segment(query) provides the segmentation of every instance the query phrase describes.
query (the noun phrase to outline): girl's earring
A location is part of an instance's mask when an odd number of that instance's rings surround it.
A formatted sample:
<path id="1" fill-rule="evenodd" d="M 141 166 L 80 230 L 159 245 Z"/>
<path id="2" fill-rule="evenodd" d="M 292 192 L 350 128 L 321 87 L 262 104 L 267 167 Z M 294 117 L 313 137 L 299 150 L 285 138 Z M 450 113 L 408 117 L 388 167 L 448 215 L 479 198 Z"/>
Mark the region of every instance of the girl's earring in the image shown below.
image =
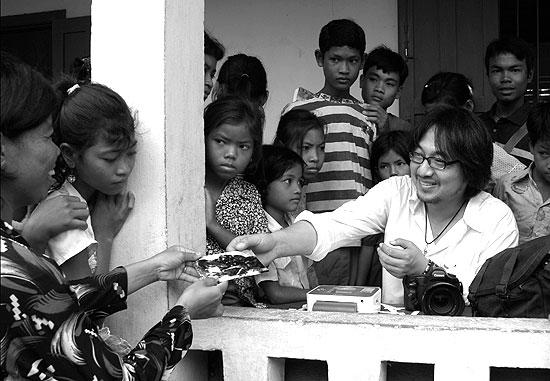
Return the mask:
<path id="1" fill-rule="evenodd" d="M 66 181 L 67 180 L 70 184 L 73 184 L 76 180 L 76 175 L 75 177 L 74 173 L 70 173 L 67 177 Z"/>

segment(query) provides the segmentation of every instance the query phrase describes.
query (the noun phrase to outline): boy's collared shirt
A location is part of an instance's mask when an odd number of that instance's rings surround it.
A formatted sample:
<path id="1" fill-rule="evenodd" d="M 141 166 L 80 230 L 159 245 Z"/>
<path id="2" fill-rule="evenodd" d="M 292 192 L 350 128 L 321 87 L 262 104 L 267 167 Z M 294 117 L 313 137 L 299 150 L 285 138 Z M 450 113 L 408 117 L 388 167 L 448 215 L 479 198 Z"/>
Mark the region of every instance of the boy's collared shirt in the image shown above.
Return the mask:
<path id="1" fill-rule="evenodd" d="M 543 236 L 550 235 L 550 199 L 544 200 L 532 175 L 533 165 L 532 165 L 522 171 L 503 176 L 496 184 L 494 192 L 495 196 L 504 201 L 512 210 L 516 219 L 519 231 L 519 244 Z"/>
<path id="2" fill-rule="evenodd" d="M 311 265 L 312 261 L 302 256 L 292 256 L 274 259 L 268 267 L 269 271 L 256 276 L 254 277 L 258 285 L 263 281 L 273 281 L 278 282 L 280 286 L 304 289 L 309 289 L 310 287 L 308 276 L 308 267 Z M 268 223 L 268 228 L 271 233 L 282 229 L 281 225 L 266 211 L 265 213 Z M 290 226 L 293 222 L 294 218 L 290 214 L 285 214 L 285 222 Z"/>
<path id="3" fill-rule="evenodd" d="M 494 119 L 497 103 L 494 103 L 490 110 L 480 115 L 480 117 L 488 129 L 492 137 L 493 141 L 501 145 L 505 145 L 514 134 L 526 121 L 532 106 L 527 102 L 512 114 L 507 117 L 502 117 L 496 123 Z M 529 140 L 526 134 L 515 146 L 510 154 L 514 156 L 527 166 L 534 160 L 529 147 Z"/>
<path id="4" fill-rule="evenodd" d="M 411 132 L 412 128 L 411 124 L 405 120 L 400 118 L 393 114 L 388 112 L 387 114 L 388 116 L 386 122 L 383 127 L 384 128 L 379 129 L 379 133 L 387 131 L 404 131 Z"/>

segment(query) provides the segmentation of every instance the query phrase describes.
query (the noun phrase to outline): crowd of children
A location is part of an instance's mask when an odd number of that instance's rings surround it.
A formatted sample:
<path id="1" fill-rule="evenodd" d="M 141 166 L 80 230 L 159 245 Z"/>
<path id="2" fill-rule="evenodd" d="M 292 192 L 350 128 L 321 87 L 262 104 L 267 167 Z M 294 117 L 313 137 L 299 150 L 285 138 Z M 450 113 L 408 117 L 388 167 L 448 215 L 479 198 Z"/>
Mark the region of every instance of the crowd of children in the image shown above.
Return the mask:
<path id="1" fill-rule="evenodd" d="M 365 32 L 351 19 L 332 20 L 321 29 L 315 58 L 324 75 L 324 82 L 318 92 L 298 87 L 291 102 L 282 110 L 274 141 L 269 145 L 263 144 L 264 106 L 269 96 L 266 71 L 258 58 L 244 54 L 228 56 L 216 76 L 217 64 L 226 55 L 223 45 L 206 32 L 204 50 L 204 99 L 211 95 L 212 101 L 204 110 L 206 228 L 207 236 L 206 254 L 221 253 L 234 238 L 240 235 L 274 232 L 293 224 L 294 218 L 304 210 L 316 213 L 330 212 L 368 192 L 373 186 L 393 176 L 410 176 L 413 126 L 387 110 L 400 95 L 408 75 L 407 63 L 401 55 L 384 46 L 377 47 L 366 54 Z M 71 280 L 109 270 L 111 244 L 134 206 L 134 195 L 125 187 L 133 168 L 136 153 L 135 118 L 123 99 L 104 85 L 64 80 L 57 86 L 62 103 L 53 117 L 55 140 L 61 151 L 56 172 L 58 183 L 46 199 L 29 211 L 19 226 L 23 236 L 39 251 L 44 251 L 58 263 Z M 493 138 L 492 182 L 487 189 L 511 208 L 516 218 L 521 242 L 550 234 L 550 104 L 530 105 L 524 99 L 527 85 L 533 75 L 533 59 L 528 46 L 519 39 L 499 39 L 488 45 L 485 61 L 488 79 L 497 101 L 481 118 Z M 315 264 L 299 256 L 280 258 L 269 265 L 269 271 L 254 278 L 241 278 L 230 283 L 223 303 L 259 307 L 305 301 L 306 292 L 317 284 L 382 285 L 382 269 L 375 249 L 384 235 L 376 235 L 340 247 Z M 422 91 L 422 104 L 427 112 L 444 107 L 453 107 L 474 111 L 474 89 L 470 81 L 460 73 L 440 72 L 429 79 Z M 439 171 L 438 164 L 451 162 L 437 155 L 420 159 Z M 355 99 L 349 92 L 358 77 L 363 100 Z M 45 216 L 55 212 L 64 226 L 52 226 Z"/>

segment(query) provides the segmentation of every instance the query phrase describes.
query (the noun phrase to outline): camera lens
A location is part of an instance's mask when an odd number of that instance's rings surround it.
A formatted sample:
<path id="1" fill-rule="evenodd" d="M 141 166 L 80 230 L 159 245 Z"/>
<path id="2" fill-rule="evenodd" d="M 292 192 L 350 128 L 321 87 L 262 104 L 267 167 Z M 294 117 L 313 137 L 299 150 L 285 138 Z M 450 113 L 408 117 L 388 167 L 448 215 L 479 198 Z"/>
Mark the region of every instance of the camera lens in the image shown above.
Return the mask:
<path id="1" fill-rule="evenodd" d="M 454 316 L 461 314 L 464 309 L 464 301 L 460 292 L 457 288 L 449 284 L 443 283 L 436 283 L 425 291 L 422 301 L 422 312 L 429 315 Z"/>

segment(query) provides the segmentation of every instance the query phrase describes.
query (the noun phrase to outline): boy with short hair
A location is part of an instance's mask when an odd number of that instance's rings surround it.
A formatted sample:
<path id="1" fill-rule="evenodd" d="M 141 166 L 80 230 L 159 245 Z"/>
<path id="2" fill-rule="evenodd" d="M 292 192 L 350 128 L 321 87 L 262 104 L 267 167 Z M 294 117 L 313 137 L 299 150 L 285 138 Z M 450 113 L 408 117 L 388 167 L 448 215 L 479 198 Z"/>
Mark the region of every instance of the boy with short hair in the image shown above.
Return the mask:
<path id="1" fill-rule="evenodd" d="M 208 33 L 204 32 L 204 101 L 208 97 L 212 89 L 213 85 L 213 81 L 216 71 L 217 64 L 223 57 L 225 53 L 225 49 L 221 43 L 211 36 Z"/>
<path id="2" fill-rule="evenodd" d="M 532 51 L 526 42 L 517 38 L 503 38 L 492 41 L 486 49 L 485 60 L 486 71 L 493 95 L 496 97 L 496 101 L 488 112 L 482 113 L 481 118 L 491 133 L 494 142 L 502 146 L 509 153 L 528 166 L 534 158 L 529 150 L 529 142 L 525 125 L 531 107 L 524 99 L 528 84 L 533 76 L 534 57 Z"/>
<path id="3" fill-rule="evenodd" d="M 301 88 L 295 93 L 294 101 L 283 110 L 283 114 L 293 109 L 304 109 L 314 113 L 325 127 L 325 161 L 318 175 L 308 183 L 306 198 L 306 209 L 315 212 L 331 211 L 367 192 L 373 186 L 369 160 L 370 146 L 376 135 L 376 126 L 366 118 L 362 104 L 350 94 L 350 88 L 357 79 L 362 65 L 366 43 L 364 31 L 359 25 L 348 19 L 331 20 L 321 31 L 319 37 L 319 48 L 315 52 L 316 64 L 323 69 L 324 83 L 322 89 L 315 94 Z M 320 284 L 355 284 L 357 266 L 352 264 L 352 253 L 358 253 L 360 241 L 354 247 L 339 249 L 342 253 L 334 253 L 315 265 Z M 353 255 L 353 263 L 357 263 L 357 255 Z"/>
<path id="4" fill-rule="evenodd" d="M 399 96 L 405 81 L 408 75 L 408 68 L 406 63 L 402 56 L 383 45 L 381 45 L 372 50 L 366 57 L 363 69 L 363 73 L 360 78 L 360 85 L 362 89 L 362 98 L 367 104 L 365 113 L 370 121 L 374 122 L 377 125 L 379 133 L 392 130 L 404 130 L 409 131 L 411 127 L 410 123 L 392 114 L 387 112 L 387 110 Z"/>
<path id="5" fill-rule="evenodd" d="M 522 172 L 505 175 L 498 180 L 493 194 L 502 200 L 512 209 L 518 225 L 519 233 L 519 243 L 550 234 L 550 102 L 534 107 L 527 120 L 528 137 L 530 141 L 530 149 L 534 159 L 532 164 Z"/>

